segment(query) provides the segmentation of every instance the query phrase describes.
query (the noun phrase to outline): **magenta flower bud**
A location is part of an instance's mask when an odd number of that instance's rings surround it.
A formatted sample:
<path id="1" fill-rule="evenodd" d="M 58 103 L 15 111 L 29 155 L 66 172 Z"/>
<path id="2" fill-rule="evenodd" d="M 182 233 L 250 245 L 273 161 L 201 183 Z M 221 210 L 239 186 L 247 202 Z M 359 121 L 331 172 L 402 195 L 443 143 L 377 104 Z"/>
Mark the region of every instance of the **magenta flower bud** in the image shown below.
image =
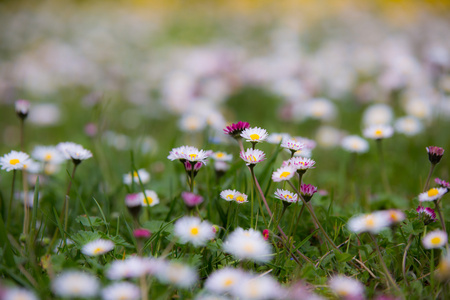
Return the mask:
<path id="1" fill-rule="evenodd" d="M 25 119 L 28 115 L 30 106 L 30 102 L 26 100 L 20 99 L 22 100 L 18 100 L 15 102 L 15 106 L 16 114 L 20 117 L 18 118 Z"/>
<path id="2" fill-rule="evenodd" d="M 138 239 L 146 239 L 150 238 L 152 234 L 151 231 L 143 228 L 137 228 L 139 229 L 135 229 L 133 232 L 134 237 Z"/>
<path id="3" fill-rule="evenodd" d="M 186 192 L 182 192 L 182 194 L 181 195 L 183 200 L 186 205 L 187 206 L 191 208 L 196 206 L 202 203 L 203 201 L 203 197 L 199 195 L 193 194 L 195 193 Z"/>
<path id="4" fill-rule="evenodd" d="M 213 225 L 212 227 L 212 231 L 213 231 L 215 235 L 220 229 L 218 225 Z"/>
<path id="5" fill-rule="evenodd" d="M 239 121 L 238 123 L 234 123 L 228 126 L 224 129 L 224 133 L 236 139 L 240 139 L 241 138 L 240 134 L 246 129 L 250 127 L 250 124 L 247 122 Z"/>
<path id="6" fill-rule="evenodd" d="M 96 124 L 92 123 L 89 123 L 85 125 L 84 130 L 87 136 L 92 137 L 96 136 L 98 132 L 98 129 Z"/>
<path id="7" fill-rule="evenodd" d="M 185 161 L 184 164 L 186 172 L 187 171 L 191 171 L 192 169 L 192 165 L 189 161 Z"/>
<path id="8" fill-rule="evenodd" d="M 309 202 L 314 194 L 317 192 L 317 187 L 314 186 L 310 184 L 303 184 L 301 185 L 301 189 L 300 191 L 302 195 L 306 202 Z"/>
<path id="9" fill-rule="evenodd" d="M 445 150 L 443 148 L 435 146 L 428 146 L 430 147 L 426 147 L 427 153 L 428 151 L 429 161 L 433 164 L 435 164 L 439 163 L 443 155 Z"/>
<path id="10" fill-rule="evenodd" d="M 264 229 L 262 233 L 263 235 L 264 240 L 268 240 L 269 236 L 269 230 L 268 229 Z"/>
<path id="11" fill-rule="evenodd" d="M 196 162 L 194 166 L 194 171 L 198 172 L 202 166 L 204 164 L 201 162 Z"/>

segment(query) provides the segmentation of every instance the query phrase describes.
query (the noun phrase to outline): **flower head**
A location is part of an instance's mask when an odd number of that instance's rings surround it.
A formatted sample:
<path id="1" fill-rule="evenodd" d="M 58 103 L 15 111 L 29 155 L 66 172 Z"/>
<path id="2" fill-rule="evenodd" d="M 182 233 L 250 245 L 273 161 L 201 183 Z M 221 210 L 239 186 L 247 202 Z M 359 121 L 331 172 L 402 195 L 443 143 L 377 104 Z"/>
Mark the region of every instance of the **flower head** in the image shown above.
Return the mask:
<path id="1" fill-rule="evenodd" d="M 47 163 L 52 164 L 58 164 L 62 163 L 65 159 L 65 158 L 61 152 L 55 147 L 51 146 L 36 146 L 31 154 L 36 160 Z"/>
<path id="2" fill-rule="evenodd" d="M 281 147 L 285 148 L 289 150 L 293 153 L 302 149 L 306 146 L 305 145 L 293 139 L 284 139 L 281 144 Z"/>
<path id="3" fill-rule="evenodd" d="M 429 249 L 439 248 L 447 244 L 448 238 L 447 234 L 445 231 L 439 230 L 434 230 L 434 231 L 427 233 L 423 239 L 422 238 L 422 243 L 424 247 L 424 248 Z"/>
<path id="4" fill-rule="evenodd" d="M 133 236 L 138 239 L 147 239 L 151 237 L 152 233 L 150 230 L 143 228 L 138 228 L 133 230 Z"/>
<path id="5" fill-rule="evenodd" d="M 248 149 L 244 152 L 240 151 L 240 157 L 245 161 L 248 166 L 251 166 L 261 162 L 265 160 L 265 153 L 262 151 L 258 149 Z"/>
<path id="6" fill-rule="evenodd" d="M 372 125 L 364 129 L 363 133 L 364 137 L 377 140 L 391 137 L 393 134 L 393 128 L 389 125 Z"/>
<path id="7" fill-rule="evenodd" d="M 143 192 L 139 193 L 139 196 L 141 203 L 142 206 L 150 206 L 152 207 L 158 204 L 159 204 L 159 198 L 155 191 L 151 190 L 145 190 L 145 192 Z"/>
<path id="8" fill-rule="evenodd" d="M 103 300 L 137 300 L 141 299 L 140 294 L 140 288 L 132 283 L 126 282 L 118 282 L 110 285 L 104 288 L 101 293 Z"/>
<path id="9" fill-rule="evenodd" d="M 188 146 L 182 146 L 177 148 L 173 148 L 170 152 L 168 157 L 166 157 L 172 161 L 175 160 L 180 160 L 183 164 L 186 160 L 187 161 L 194 164 L 197 162 L 201 162 L 202 164 L 206 164 L 206 160 L 209 156 L 210 153 L 206 151 L 197 149 L 196 147 Z"/>
<path id="10" fill-rule="evenodd" d="M 243 138 L 248 142 L 257 143 L 262 142 L 267 138 L 268 134 L 266 130 L 262 128 L 258 127 L 254 127 L 252 128 L 248 128 L 242 131 L 241 136 Z"/>
<path id="11" fill-rule="evenodd" d="M 435 178 L 435 184 L 436 182 L 439 186 L 440 184 L 440 187 L 450 189 L 450 183 L 438 178 Z"/>
<path id="12" fill-rule="evenodd" d="M 66 159 L 70 159 L 75 163 L 73 164 L 78 164 L 82 161 L 88 159 L 92 157 L 92 152 L 82 147 L 81 145 L 70 142 L 66 142 L 64 143 L 59 143 L 56 147 L 64 156 Z"/>
<path id="13" fill-rule="evenodd" d="M 309 158 L 303 157 L 294 157 L 284 162 L 283 161 L 282 166 L 286 166 L 288 165 L 294 167 L 297 171 L 298 172 L 306 172 L 306 170 L 310 169 L 315 168 L 315 161 Z"/>
<path id="14" fill-rule="evenodd" d="M 266 262 L 272 259 L 271 255 L 272 253 L 269 243 L 263 239 L 264 238 L 260 232 L 252 229 L 245 230 L 241 228 L 238 228 L 230 234 L 227 238 L 223 245 L 224 251 L 229 253 L 239 259 L 247 259 L 252 260 L 258 262 Z"/>
<path id="15" fill-rule="evenodd" d="M 396 209 L 391 209 L 384 211 L 387 215 L 392 225 L 397 224 L 403 221 L 406 217 L 404 212 L 400 210 Z"/>
<path id="16" fill-rule="evenodd" d="M 333 277 L 329 280 L 329 285 L 332 290 L 341 298 L 350 300 L 363 299 L 364 292 L 364 288 L 363 284 L 359 281 L 355 279 L 340 275 Z"/>
<path id="17" fill-rule="evenodd" d="M 445 188 L 432 188 L 425 192 L 419 194 L 418 199 L 420 202 L 433 201 L 438 199 L 442 197 L 448 190 Z"/>
<path id="18" fill-rule="evenodd" d="M 364 139 L 356 135 L 349 135 L 351 136 L 347 136 L 342 139 L 341 144 L 342 148 L 346 150 L 347 151 L 357 153 L 364 153 L 368 151 L 369 147 L 369 143 Z"/>
<path id="19" fill-rule="evenodd" d="M 99 282 L 97 278 L 90 274 L 78 271 L 66 271 L 55 278 L 52 282 L 52 289 L 55 294 L 60 297 L 65 298 L 91 298 L 96 296 L 98 292 L 99 286 Z"/>
<path id="20" fill-rule="evenodd" d="M 182 192 L 181 195 L 182 198 L 187 207 L 194 207 L 202 203 L 203 201 L 203 197 L 199 195 L 193 193 L 187 192 Z"/>
<path id="21" fill-rule="evenodd" d="M 216 162 L 220 161 L 225 162 L 230 162 L 232 160 L 233 156 L 232 154 L 228 154 L 224 152 L 213 152 L 213 155 L 212 153 L 211 158 L 215 160 Z"/>
<path id="22" fill-rule="evenodd" d="M 234 200 L 238 203 L 240 204 L 248 202 L 247 198 L 249 197 L 247 195 L 243 193 L 237 192 L 235 195 Z"/>
<path id="23" fill-rule="evenodd" d="M 275 193 L 275 198 L 279 199 L 286 202 L 290 204 L 292 203 L 296 203 L 298 200 L 298 195 L 287 190 L 277 189 Z"/>
<path id="24" fill-rule="evenodd" d="M 395 130 L 398 132 L 403 134 L 407 136 L 413 136 L 419 133 L 423 130 L 423 126 L 420 120 L 415 117 L 411 116 L 408 116 L 397 119 L 394 125 Z"/>
<path id="25" fill-rule="evenodd" d="M 235 285 L 231 293 L 238 299 L 258 300 L 269 299 L 284 299 L 284 291 L 276 280 L 272 277 L 268 275 L 262 276 L 247 275 L 243 277 L 238 285 Z"/>
<path id="26" fill-rule="evenodd" d="M 351 231 L 356 233 L 367 232 L 373 233 L 375 234 L 388 227 L 391 223 L 389 217 L 383 212 L 376 212 L 368 214 L 352 217 L 348 222 L 348 226 Z"/>
<path id="27" fill-rule="evenodd" d="M 307 203 L 308 202 L 309 202 L 313 196 L 318 190 L 317 187 L 314 186 L 310 184 L 301 184 L 301 188 L 300 192 Z"/>
<path id="28" fill-rule="evenodd" d="M 137 256 L 131 256 L 126 259 L 122 260 L 116 260 L 112 262 L 105 275 L 111 280 L 121 280 L 127 278 L 137 278 L 148 273 L 152 267 L 152 260 L 148 258 L 144 258 Z"/>
<path id="29" fill-rule="evenodd" d="M 240 139 L 241 137 L 241 133 L 246 129 L 250 127 L 250 124 L 247 122 L 239 121 L 238 123 L 234 123 L 228 126 L 224 129 L 225 134 L 226 134 L 236 139 Z"/>
<path id="30" fill-rule="evenodd" d="M 290 140 L 291 138 L 291 136 L 289 134 L 285 133 L 273 133 L 269 134 L 266 140 L 268 143 L 275 144 L 279 144 L 284 140 Z"/>
<path id="31" fill-rule="evenodd" d="M 138 183 L 139 185 L 139 182 L 142 182 L 142 184 L 148 183 L 150 180 L 150 174 L 144 169 L 139 169 L 139 170 L 129 173 L 123 175 L 123 183 L 127 185 L 131 185 L 132 182 Z"/>
<path id="32" fill-rule="evenodd" d="M 125 204 L 127 207 L 129 211 L 135 218 L 138 216 L 142 206 L 142 201 L 139 193 L 134 193 L 132 194 L 127 194 L 125 197 Z"/>
<path id="33" fill-rule="evenodd" d="M 28 290 L 21 288 L 9 288 L 5 290 L 0 289 L 0 295 L 2 296 L 1 300 L 38 300 L 38 297 L 32 292 Z"/>
<path id="34" fill-rule="evenodd" d="M 435 212 L 432 208 L 420 206 L 418 206 L 416 210 L 419 216 L 419 217 L 423 219 L 425 225 L 427 225 L 429 224 L 437 221 Z"/>
<path id="35" fill-rule="evenodd" d="M 170 262 L 162 261 L 160 268 L 155 275 L 161 282 L 174 285 L 181 288 L 189 288 L 195 284 L 198 280 L 198 276 L 197 271 L 193 268 L 187 265 L 177 262 Z"/>
<path id="36" fill-rule="evenodd" d="M 448 280 L 450 277 L 450 252 L 449 252 L 444 255 L 441 258 L 436 271 L 436 275 L 439 280 L 444 281 Z"/>
<path id="37" fill-rule="evenodd" d="M 226 267 L 225 268 L 214 271 L 207 279 L 205 282 L 205 288 L 210 291 L 216 293 L 220 294 L 230 292 L 235 285 L 239 285 L 242 279 L 246 274 L 242 270 Z"/>
<path id="38" fill-rule="evenodd" d="M 291 165 L 286 165 L 288 166 L 283 166 L 276 170 L 272 175 L 272 180 L 275 182 L 287 181 L 289 180 L 294 176 L 296 172 L 296 168 Z"/>
<path id="39" fill-rule="evenodd" d="M 97 239 L 86 244 L 82 247 L 81 252 L 86 255 L 91 256 L 96 256 L 101 255 L 110 251 L 114 249 L 114 244 L 112 241 L 103 239 Z"/>
<path id="40" fill-rule="evenodd" d="M 262 233 L 263 235 L 264 240 L 265 240 L 267 241 L 269 237 L 270 233 L 268 229 L 264 229 Z"/>
<path id="41" fill-rule="evenodd" d="M 28 116 L 29 111 L 30 107 L 30 102 L 26 100 L 20 99 L 15 102 L 15 111 L 19 118 L 24 119 Z"/>
<path id="42" fill-rule="evenodd" d="M 220 194 L 220 197 L 223 199 L 227 201 L 231 201 L 235 199 L 235 196 L 238 192 L 236 190 L 226 189 L 227 190 L 223 190 Z"/>
<path id="43" fill-rule="evenodd" d="M 204 246 L 209 240 L 213 239 L 215 235 L 212 229 L 212 225 L 206 221 L 202 221 L 196 217 L 183 217 L 175 222 L 174 234 L 180 238 L 181 243 L 186 243 L 190 242 L 195 246 Z"/>
<path id="44" fill-rule="evenodd" d="M 1 169 L 6 169 L 7 173 L 8 172 L 12 170 L 20 170 L 24 169 L 27 164 L 29 163 L 30 159 L 29 160 L 29 155 L 23 152 L 14 151 L 14 150 L 7 154 L 6 154 L 2 157 L 0 157 L 0 161 Z"/>
<path id="45" fill-rule="evenodd" d="M 428 151 L 429 161 L 433 164 L 435 164 L 439 163 L 443 155 L 445 150 L 443 148 L 435 146 L 428 146 L 430 147 L 426 147 L 427 153 Z"/>

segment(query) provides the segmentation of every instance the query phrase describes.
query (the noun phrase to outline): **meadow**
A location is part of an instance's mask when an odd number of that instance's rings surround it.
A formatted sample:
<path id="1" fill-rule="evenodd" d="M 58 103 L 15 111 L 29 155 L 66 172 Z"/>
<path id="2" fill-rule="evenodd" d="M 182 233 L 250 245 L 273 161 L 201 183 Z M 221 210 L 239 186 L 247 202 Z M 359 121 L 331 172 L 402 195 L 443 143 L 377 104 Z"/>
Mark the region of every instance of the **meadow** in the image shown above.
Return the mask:
<path id="1" fill-rule="evenodd" d="M 448 244 L 450 208 L 446 206 L 450 184 L 449 164 L 445 150 L 450 149 L 450 41 L 448 21 L 437 13 L 423 14 L 406 23 L 364 10 L 342 8 L 334 14 L 314 15 L 306 11 L 299 21 L 296 14 L 277 16 L 202 12 L 202 16 L 177 13 L 157 15 L 102 6 L 75 10 L 56 7 L 9 7 L 0 14 L 0 22 L 7 30 L 0 33 L 0 167 L 0 300 L 69 299 L 350 299 L 449 299 L 450 259 Z"/>

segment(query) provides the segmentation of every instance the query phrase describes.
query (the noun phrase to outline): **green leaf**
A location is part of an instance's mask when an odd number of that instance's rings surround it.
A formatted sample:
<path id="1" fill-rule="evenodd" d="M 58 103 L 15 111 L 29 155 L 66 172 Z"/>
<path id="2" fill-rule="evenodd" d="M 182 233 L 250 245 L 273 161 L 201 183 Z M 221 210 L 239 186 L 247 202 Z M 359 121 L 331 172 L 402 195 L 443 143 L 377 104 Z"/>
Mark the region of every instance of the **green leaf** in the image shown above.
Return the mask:
<path id="1" fill-rule="evenodd" d="M 75 243 L 78 249 L 81 249 L 82 246 L 92 241 L 102 238 L 102 236 L 101 234 L 97 232 L 85 231 L 78 231 L 77 233 L 72 236 L 72 239 Z"/>
<path id="2" fill-rule="evenodd" d="M 343 263 L 347 262 L 353 259 L 353 255 L 349 253 L 342 253 L 334 249 L 333 250 L 333 251 L 338 262 Z"/>
<path id="3" fill-rule="evenodd" d="M 90 227 L 98 227 L 104 225 L 105 225 L 103 220 L 100 218 L 96 216 L 91 217 L 81 216 L 77 216 L 75 220 L 76 222 L 80 222 L 83 226 Z"/>

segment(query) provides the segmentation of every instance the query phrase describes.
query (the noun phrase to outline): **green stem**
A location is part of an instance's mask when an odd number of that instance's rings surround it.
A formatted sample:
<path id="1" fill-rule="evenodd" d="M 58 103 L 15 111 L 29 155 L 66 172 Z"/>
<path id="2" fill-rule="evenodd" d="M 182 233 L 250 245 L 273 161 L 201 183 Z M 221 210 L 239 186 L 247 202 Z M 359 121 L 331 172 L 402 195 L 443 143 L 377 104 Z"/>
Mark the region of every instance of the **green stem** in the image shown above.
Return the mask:
<path id="1" fill-rule="evenodd" d="M 439 201 L 442 199 L 440 198 L 436 201 L 435 202 L 435 206 L 436 210 L 438 213 L 441 225 L 444 232 L 446 232 L 446 229 L 444 217 L 441 210 L 439 205 Z"/>
<path id="2" fill-rule="evenodd" d="M 385 273 L 386 279 L 387 277 L 388 286 L 391 285 L 399 292 L 401 291 L 390 273 L 383 259 L 379 246 L 375 237 L 370 233 L 369 234 L 375 245 L 376 251 L 379 257 L 379 259 Z"/>
<path id="3" fill-rule="evenodd" d="M 424 187 L 423 192 L 426 192 L 427 191 L 429 187 L 429 183 L 433 172 L 436 165 L 432 163 L 428 174 L 426 182 Z"/>
<path id="4" fill-rule="evenodd" d="M 379 139 L 375 142 L 377 142 L 377 146 L 380 160 L 380 170 L 383 184 L 386 192 L 391 193 L 391 190 L 387 176 L 384 160 L 384 156 L 382 148 L 382 139 Z"/>
<path id="5" fill-rule="evenodd" d="M 407 254 L 409 249 L 412 244 L 414 237 L 414 236 L 415 235 L 411 234 L 408 239 L 408 242 L 403 255 L 402 264 L 402 271 L 404 279 L 405 282 L 408 287 L 409 285 L 409 283 L 406 276 L 406 262 Z"/>
<path id="6" fill-rule="evenodd" d="M 12 206 L 14 195 L 14 188 L 16 176 L 16 171 L 15 168 L 13 171 L 13 175 L 11 189 L 10 198 L 7 216 L 7 223 L 6 228 L 8 232 L 9 232 L 11 217 L 12 219 Z"/>

